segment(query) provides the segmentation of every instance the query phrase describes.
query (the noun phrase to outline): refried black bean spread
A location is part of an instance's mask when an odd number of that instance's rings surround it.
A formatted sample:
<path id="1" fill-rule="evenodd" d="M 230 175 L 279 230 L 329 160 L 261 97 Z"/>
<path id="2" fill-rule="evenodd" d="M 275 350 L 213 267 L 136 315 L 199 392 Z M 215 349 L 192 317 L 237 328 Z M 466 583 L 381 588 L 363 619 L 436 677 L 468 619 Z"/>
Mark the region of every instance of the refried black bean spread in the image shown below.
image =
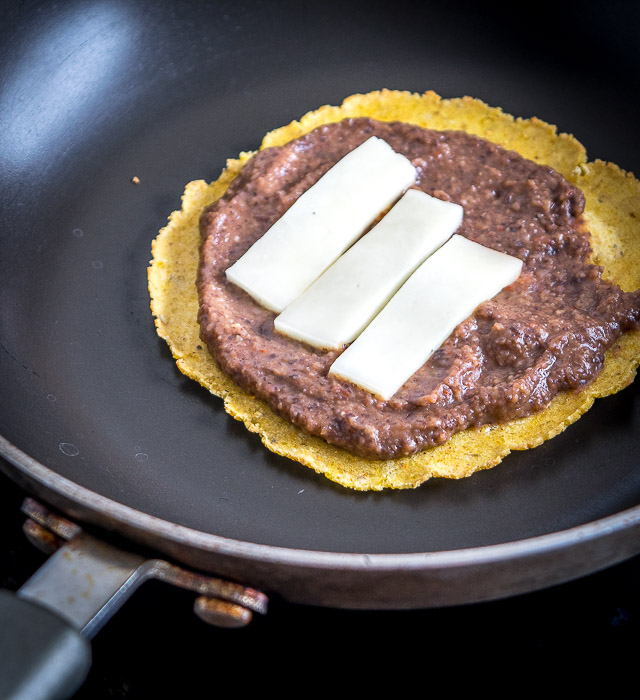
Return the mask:
<path id="1" fill-rule="evenodd" d="M 404 456 L 447 441 L 451 435 L 470 426 L 504 422 L 542 410 L 558 392 L 583 388 L 601 372 L 606 349 L 626 330 L 640 328 L 640 292 L 628 293 L 601 279 L 602 268 L 586 263 L 591 246 L 582 218 L 584 195 L 550 167 L 537 164 L 483 139 L 458 131 L 437 132 L 402 123 L 384 123 L 359 117 L 323 126 L 285 145 L 262 150 L 249 161 L 221 199 L 205 209 L 201 217 L 202 246 L 198 282 L 200 335 L 224 371 L 242 388 L 267 402 L 273 410 L 304 430 L 356 454 L 376 460 Z M 274 315 L 225 278 L 225 272 L 287 209 L 337 161 L 374 134 L 410 160 L 419 172 L 415 186 L 435 197 L 462 205 L 465 217 L 458 233 L 476 242 L 520 258 L 525 264 L 518 280 L 474 312 L 388 402 L 352 384 L 327 375 L 339 352 L 319 350 L 274 332 Z"/>

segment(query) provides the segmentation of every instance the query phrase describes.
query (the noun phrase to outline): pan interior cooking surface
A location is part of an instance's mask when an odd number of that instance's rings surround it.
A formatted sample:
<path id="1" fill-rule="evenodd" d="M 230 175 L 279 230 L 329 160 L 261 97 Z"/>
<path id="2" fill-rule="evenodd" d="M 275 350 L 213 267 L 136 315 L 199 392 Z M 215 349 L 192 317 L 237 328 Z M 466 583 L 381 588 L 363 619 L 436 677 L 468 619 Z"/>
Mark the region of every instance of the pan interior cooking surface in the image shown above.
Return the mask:
<path id="1" fill-rule="evenodd" d="M 396 34 L 372 30 L 381 12 L 369 16 L 370 31 L 363 45 L 346 44 L 336 58 L 322 42 L 345 43 L 350 29 L 335 33 L 321 20 L 311 44 L 288 43 L 285 59 L 260 60 L 284 35 L 284 29 L 271 21 L 269 43 L 263 31 L 265 9 L 240 16 L 210 7 L 185 19 L 159 9 L 157 17 L 116 3 L 93 4 L 84 16 L 72 2 L 63 10 L 43 10 L 38 24 L 26 28 L 20 38 L 40 36 L 51 51 L 23 55 L 32 72 L 13 72 L 2 93 L 3 117 L 13 130 L 4 130 L 3 213 L 0 381 L 3 393 L 0 433 L 55 472 L 123 504 L 197 530 L 256 543 L 324 551 L 390 553 L 451 550 L 512 541 L 561 530 L 616 513 L 640 503 L 640 472 L 636 464 L 640 418 L 637 386 L 600 402 L 573 426 L 535 450 L 510 455 L 499 467 L 458 482 L 434 480 L 414 491 L 361 494 L 341 488 L 297 464 L 277 457 L 222 410 L 221 402 L 178 372 L 164 342 L 155 335 L 145 280 L 151 241 L 179 202 L 186 181 L 216 178 L 228 158 L 258 145 L 263 134 L 321 104 L 339 102 L 346 94 L 384 87 L 437 90 L 446 96 L 472 94 L 512 112 L 539 116 L 573 131 L 589 148 L 604 130 L 583 120 L 592 107 L 579 80 L 560 109 L 554 100 L 561 85 L 544 73 L 531 79 L 528 90 L 514 91 L 513 60 L 499 67 L 493 54 L 473 54 L 493 67 L 491 84 L 479 80 L 470 57 L 440 43 L 424 47 L 408 16 Z M 595 155 L 615 160 L 622 153 L 620 129 L 611 129 Z M 390 60 L 379 66 L 370 60 L 384 35 Z M 637 150 L 620 159 L 620 165 L 631 170 Z M 316 47 L 324 62 L 301 62 Z M 452 60 L 432 61 L 434 49 Z M 240 43 L 228 43 L 231 25 Z M 44 55 L 41 74 L 35 57 Z M 355 27 L 356 13 L 344 20 Z M 293 12 L 291 22 L 307 21 Z M 103 55 L 94 49 L 102 37 Z M 31 130 L 24 115 L 31 108 Z M 93 66 L 92 81 L 82 81 Z"/>

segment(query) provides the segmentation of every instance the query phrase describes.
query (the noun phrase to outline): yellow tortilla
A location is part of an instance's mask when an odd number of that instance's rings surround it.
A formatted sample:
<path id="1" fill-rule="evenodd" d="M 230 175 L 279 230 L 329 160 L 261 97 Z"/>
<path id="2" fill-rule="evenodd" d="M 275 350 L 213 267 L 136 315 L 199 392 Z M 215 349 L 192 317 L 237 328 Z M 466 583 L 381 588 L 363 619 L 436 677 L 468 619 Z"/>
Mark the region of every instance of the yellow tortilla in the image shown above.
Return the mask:
<path id="1" fill-rule="evenodd" d="M 502 425 L 468 429 L 453 436 L 447 443 L 412 456 L 384 461 L 363 459 L 308 435 L 278 416 L 264 403 L 240 389 L 220 370 L 199 337 L 197 292 L 195 287 L 199 241 L 198 219 L 203 208 L 220 197 L 253 153 L 244 153 L 229 162 L 218 180 L 210 184 L 197 180 L 186 185 L 181 211 L 174 211 L 152 245 L 153 257 L 148 272 L 151 303 L 158 334 L 167 341 L 181 371 L 224 400 L 226 411 L 259 435 L 267 449 L 308 466 L 341 485 L 360 490 L 415 487 L 432 477 L 462 478 L 497 464 L 512 450 L 529 449 L 560 433 L 589 409 L 595 398 L 612 394 L 632 383 L 640 358 L 640 332 L 627 333 L 609 350 L 603 373 L 581 393 L 565 393 L 556 397 L 544 412 Z M 535 161 L 549 165 L 582 189 L 586 198 L 585 219 L 592 234 L 593 262 L 604 266 L 604 277 L 618 283 L 626 292 L 640 288 L 640 182 L 613 164 L 598 161 L 587 163 L 585 149 L 575 138 L 536 118 L 522 120 L 514 118 L 473 98 L 442 99 L 432 91 L 422 94 L 385 90 L 347 98 L 341 106 L 326 106 L 309 113 L 301 119 L 267 134 L 260 148 L 284 144 L 322 124 L 350 117 L 365 116 L 385 121 L 398 120 L 434 129 L 456 129 L 479 135 Z"/>

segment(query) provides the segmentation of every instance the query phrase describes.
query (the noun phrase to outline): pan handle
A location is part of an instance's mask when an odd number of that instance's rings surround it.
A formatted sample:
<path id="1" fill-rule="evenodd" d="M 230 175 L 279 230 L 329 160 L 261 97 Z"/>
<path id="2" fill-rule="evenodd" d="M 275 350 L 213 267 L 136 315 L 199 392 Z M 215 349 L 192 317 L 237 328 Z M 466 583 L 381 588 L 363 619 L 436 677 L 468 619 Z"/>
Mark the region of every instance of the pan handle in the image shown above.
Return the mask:
<path id="1" fill-rule="evenodd" d="M 91 661 L 90 639 L 141 583 L 152 578 L 199 593 L 193 609 L 205 622 L 224 627 L 240 627 L 248 624 L 254 613 L 266 614 L 268 601 L 262 592 L 203 574 L 192 572 L 160 559 L 149 559 L 144 555 L 122 549 L 85 532 L 79 526 L 52 512 L 28 497 L 21 508 L 29 517 L 24 526 L 25 533 L 34 544 L 52 555 L 15 594 L 0 590 L 0 700 L 39 700 L 67 698 L 79 688 L 88 673 Z"/>
<path id="2" fill-rule="evenodd" d="M 12 592 L 0 590 L 0 619 L 2 623 L 2 633 L 0 637 L 0 697 L 9 700 L 40 700 L 69 697 L 80 687 L 87 675 L 91 664 L 91 651 L 89 641 L 70 624 L 51 611 Z"/>

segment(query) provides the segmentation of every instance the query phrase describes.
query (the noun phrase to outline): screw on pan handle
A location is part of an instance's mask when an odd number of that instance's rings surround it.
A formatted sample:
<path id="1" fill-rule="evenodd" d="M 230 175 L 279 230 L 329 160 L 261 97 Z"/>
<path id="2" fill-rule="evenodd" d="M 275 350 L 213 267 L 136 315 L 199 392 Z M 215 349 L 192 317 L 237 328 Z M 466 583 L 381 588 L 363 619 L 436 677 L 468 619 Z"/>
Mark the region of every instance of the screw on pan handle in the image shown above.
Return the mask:
<path id="1" fill-rule="evenodd" d="M 238 628 L 246 626 L 251 620 L 253 615 L 252 611 L 240 605 L 215 598 L 200 596 L 194 601 L 194 612 L 204 621 L 215 626 L 227 628 Z"/>

